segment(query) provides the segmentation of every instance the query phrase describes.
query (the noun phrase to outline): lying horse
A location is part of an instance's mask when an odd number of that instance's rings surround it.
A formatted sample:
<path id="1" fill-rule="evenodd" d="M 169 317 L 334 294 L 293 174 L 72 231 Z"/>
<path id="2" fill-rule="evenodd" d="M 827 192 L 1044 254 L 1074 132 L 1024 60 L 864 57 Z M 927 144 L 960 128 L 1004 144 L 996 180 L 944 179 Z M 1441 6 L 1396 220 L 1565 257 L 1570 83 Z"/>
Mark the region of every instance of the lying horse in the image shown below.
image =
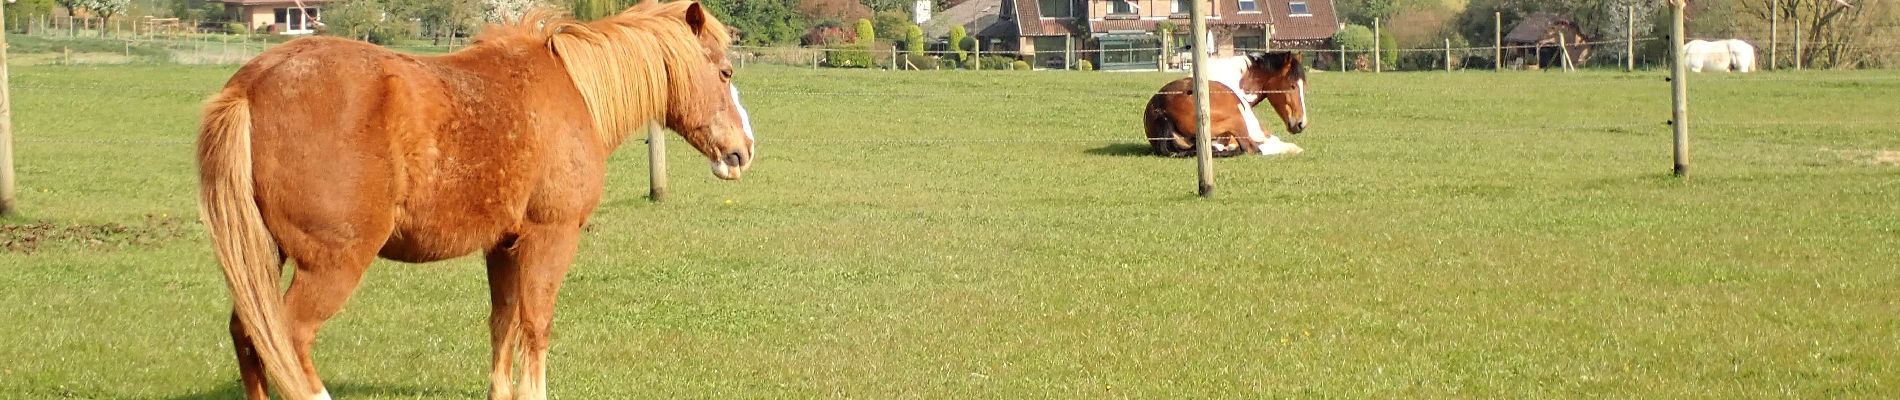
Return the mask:
<path id="1" fill-rule="evenodd" d="M 485 252 L 491 297 L 490 399 L 546 399 L 550 329 L 557 291 L 575 255 L 582 228 L 601 199 L 609 154 L 635 130 L 657 122 L 676 132 L 710 161 L 713 175 L 734 181 L 750 166 L 754 148 L 747 118 L 738 102 L 727 54 L 729 30 L 695 2 L 646 2 L 611 16 L 588 23 L 538 10 L 510 25 L 490 26 L 471 47 L 439 57 L 402 54 L 359 41 L 325 37 L 297 39 L 264 52 L 243 67 L 207 102 L 197 145 L 202 211 L 235 306 L 230 326 L 246 397 L 265 400 L 267 383 L 286 399 L 329 399 L 312 360 L 312 346 L 320 326 L 343 307 L 376 257 L 420 264 Z M 296 274 L 286 293 L 279 295 L 277 281 L 285 259 L 294 261 Z M 519 359 L 521 375 L 516 382 L 512 368 Z"/>
<path id="2" fill-rule="evenodd" d="M 1307 127 L 1305 108 L 1305 72 L 1301 56 L 1292 52 L 1252 53 L 1238 57 L 1209 60 L 1209 127 L 1213 132 L 1210 138 L 1216 156 L 1229 157 L 1245 153 L 1277 154 L 1301 152 L 1298 146 L 1283 142 L 1260 127 L 1252 109 L 1263 101 L 1270 101 L 1290 133 L 1299 134 Z M 1146 134 L 1155 155 L 1167 157 L 1180 157 L 1194 154 L 1196 134 L 1194 97 L 1191 77 L 1176 80 L 1164 85 L 1149 101 L 1143 116 Z"/>

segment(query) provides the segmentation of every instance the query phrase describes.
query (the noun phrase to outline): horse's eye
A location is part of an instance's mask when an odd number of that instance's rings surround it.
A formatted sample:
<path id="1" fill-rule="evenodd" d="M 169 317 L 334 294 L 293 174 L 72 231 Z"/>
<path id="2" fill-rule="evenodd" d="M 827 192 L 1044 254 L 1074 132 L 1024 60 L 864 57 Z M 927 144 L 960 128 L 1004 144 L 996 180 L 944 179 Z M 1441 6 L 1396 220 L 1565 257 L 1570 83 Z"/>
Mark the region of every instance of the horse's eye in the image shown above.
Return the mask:
<path id="1" fill-rule="evenodd" d="M 721 70 L 721 74 L 723 78 L 729 80 L 733 78 L 734 74 L 733 70 L 729 68 Z"/>

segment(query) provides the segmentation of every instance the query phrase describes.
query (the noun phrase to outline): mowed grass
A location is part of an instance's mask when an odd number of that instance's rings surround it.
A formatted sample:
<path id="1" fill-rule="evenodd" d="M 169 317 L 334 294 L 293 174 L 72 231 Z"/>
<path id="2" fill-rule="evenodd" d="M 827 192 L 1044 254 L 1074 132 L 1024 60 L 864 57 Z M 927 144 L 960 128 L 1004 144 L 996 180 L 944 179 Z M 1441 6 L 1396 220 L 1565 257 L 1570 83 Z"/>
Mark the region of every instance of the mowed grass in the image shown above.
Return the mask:
<path id="1" fill-rule="evenodd" d="M 1892 152 L 1900 149 L 1900 73 L 1873 71 L 1694 76 L 1692 178 L 1670 178 L 1669 88 L 1661 72 L 1313 74 L 1310 131 L 1289 138 L 1309 151 L 1293 157 L 1218 159 L 1216 198 L 1196 198 L 1193 160 L 1146 157 L 1138 120 L 1146 95 L 1177 74 L 1146 73 L 884 72 L 750 67 L 738 79 L 760 136 L 758 165 L 740 182 L 717 181 L 682 140 L 671 139 L 672 194 L 664 204 L 646 201 L 646 149 L 637 140 L 616 152 L 608 190 L 561 295 L 550 372 L 556 398 L 1765 398 L 1889 398 L 1900 396 L 1900 171 Z M 6 224 L 47 222 L 78 233 L 44 239 L 33 252 L 0 252 L 1 398 L 207 399 L 236 397 L 236 373 L 226 328 L 229 304 L 202 229 L 195 224 L 194 132 L 199 103 L 233 72 L 229 67 L 16 67 L 13 92 L 21 213 Z M 331 391 L 341 398 L 463 399 L 483 396 L 488 349 L 485 273 L 474 258 L 421 266 L 379 261 L 347 309 L 321 333 L 316 358 Z M 87 234 L 84 227 L 125 224 L 121 233 Z"/>

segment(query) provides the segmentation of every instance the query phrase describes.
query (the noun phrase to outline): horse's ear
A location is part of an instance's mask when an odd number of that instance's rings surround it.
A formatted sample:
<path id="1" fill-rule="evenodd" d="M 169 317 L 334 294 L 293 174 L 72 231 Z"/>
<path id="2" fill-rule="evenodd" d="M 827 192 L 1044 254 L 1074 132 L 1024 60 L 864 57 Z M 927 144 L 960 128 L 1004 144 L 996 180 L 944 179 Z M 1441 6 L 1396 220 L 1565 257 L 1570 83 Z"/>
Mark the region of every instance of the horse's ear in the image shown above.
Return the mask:
<path id="1" fill-rule="evenodd" d="M 685 21 L 695 34 L 702 34 L 708 17 L 701 4 L 697 2 L 692 2 L 686 8 L 684 17 Z"/>

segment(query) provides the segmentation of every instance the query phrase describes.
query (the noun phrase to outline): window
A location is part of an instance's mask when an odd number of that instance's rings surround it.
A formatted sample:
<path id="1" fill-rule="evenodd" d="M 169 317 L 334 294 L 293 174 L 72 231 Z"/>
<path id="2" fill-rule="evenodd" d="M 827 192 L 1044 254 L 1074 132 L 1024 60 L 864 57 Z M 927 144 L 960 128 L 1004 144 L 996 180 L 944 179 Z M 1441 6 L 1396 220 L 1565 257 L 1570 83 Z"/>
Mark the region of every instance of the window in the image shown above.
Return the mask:
<path id="1" fill-rule="evenodd" d="M 1311 16 L 1308 7 L 1308 3 L 1305 1 L 1292 1 L 1289 5 L 1289 11 L 1292 16 Z"/>
<path id="2" fill-rule="evenodd" d="M 319 10 L 315 8 L 275 8 L 274 13 L 274 23 L 279 26 L 279 33 L 314 33 L 315 23 L 314 19 L 320 16 Z"/>
<path id="3" fill-rule="evenodd" d="M 1073 18 L 1072 8 L 1071 0 L 1038 0 L 1041 16 L 1045 18 Z"/>
<path id="4" fill-rule="evenodd" d="M 1237 6 L 1237 10 L 1241 12 L 1259 12 L 1257 0 L 1240 0 Z"/>
<path id="5" fill-rule="evenodd" d="M 1190 13 L 1191 4 L 1189 4 L 1189 0 L 1171 0 L 1172 6 L 1171 12 L 1174 14 L 1185 14 Z"/>
<path id="6" fill-rule="evenodd" d="M 1263 31 L 1259 33 L 1250 33 L 1235 36 L 1233 40 L 1236 52 L 1253 51 L 1262 51 L 1266 49 Z"/>
<path id="7" fill-rule="evenodd" d="M 1132 14 L 1136 12 L 1131 0 L 1113 0 L 1111 3 L 1111 7 L 1110 14 Z"/>

